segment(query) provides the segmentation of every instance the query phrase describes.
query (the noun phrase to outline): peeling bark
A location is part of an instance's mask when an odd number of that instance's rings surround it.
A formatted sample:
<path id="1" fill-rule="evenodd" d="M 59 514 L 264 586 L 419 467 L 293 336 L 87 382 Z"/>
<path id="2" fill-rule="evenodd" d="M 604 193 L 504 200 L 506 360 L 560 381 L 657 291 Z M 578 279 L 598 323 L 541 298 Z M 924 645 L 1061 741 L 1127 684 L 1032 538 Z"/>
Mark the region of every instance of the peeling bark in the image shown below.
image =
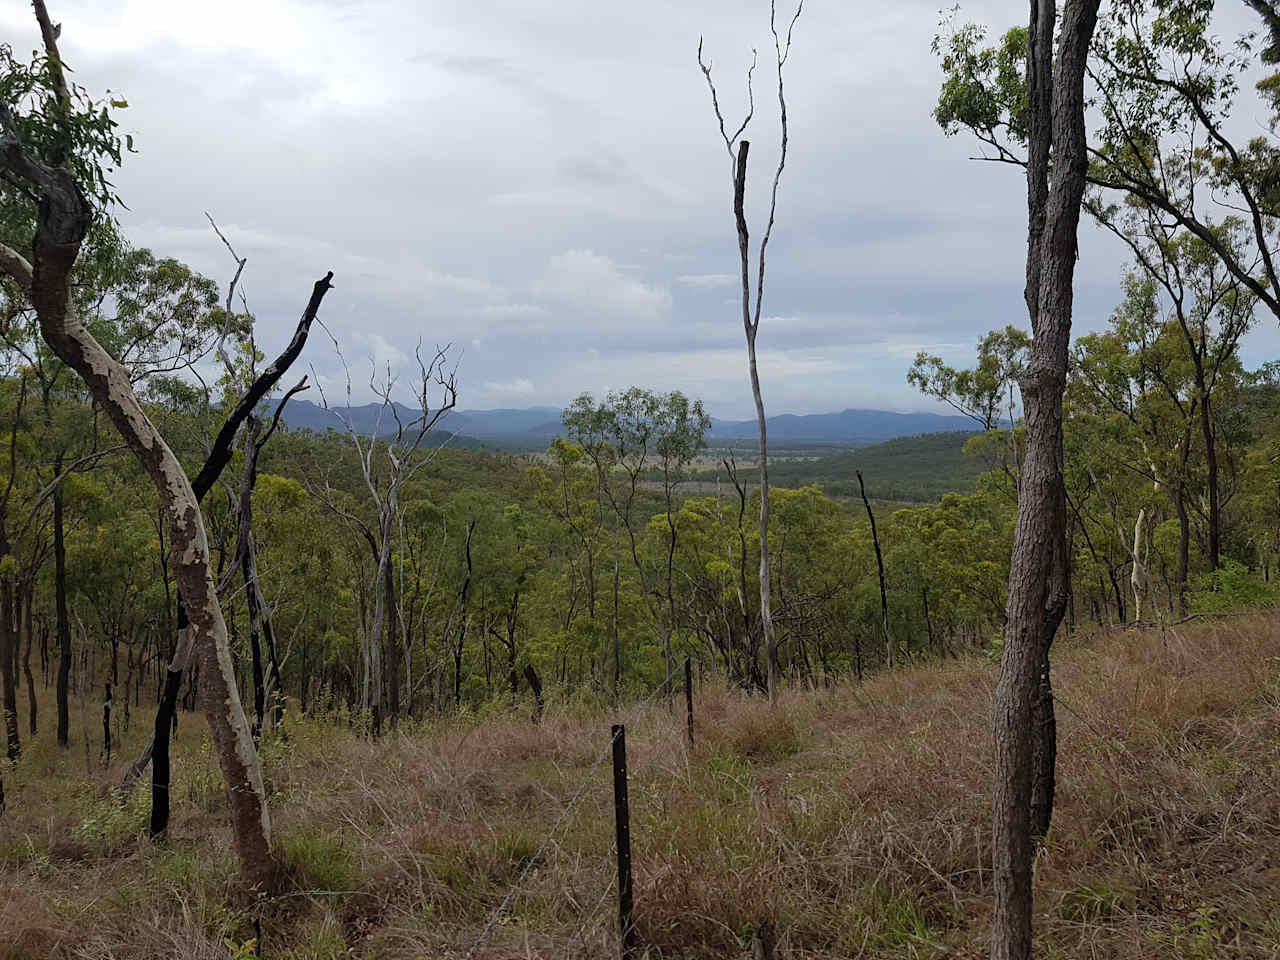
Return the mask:
<path id="1" fill-rule="evenodd" d="M 93 215 L 81 188 L 64 167 L 47 165 L 26 151 L 7 104 L 0 104 L 0 170 L 27 183 L 40 198 L 33 248 L 31 296 L 43 337 L 53 351 L 83 379 L 95 400 L 113 422 L 157 488 L 171 537 L 171 559 L 186 604 L 196 651 L 207 668 L 204 701 L 210 732 L 228 788 L 236 846 L 245 882 L 261 890 L 270 890 L 277 874 L 270 846 L 270 821 L 259 763 L 235 686 L 225 625 L 210 570 L 208 544 L 197 498 L 180 463 L 142 409 L 123 367 L 99 344 L 69 307 L 70 275 Z M 43 0 L 34 1 L 54 73 L 53 82 L 65 93 L 54 36 Z"/>

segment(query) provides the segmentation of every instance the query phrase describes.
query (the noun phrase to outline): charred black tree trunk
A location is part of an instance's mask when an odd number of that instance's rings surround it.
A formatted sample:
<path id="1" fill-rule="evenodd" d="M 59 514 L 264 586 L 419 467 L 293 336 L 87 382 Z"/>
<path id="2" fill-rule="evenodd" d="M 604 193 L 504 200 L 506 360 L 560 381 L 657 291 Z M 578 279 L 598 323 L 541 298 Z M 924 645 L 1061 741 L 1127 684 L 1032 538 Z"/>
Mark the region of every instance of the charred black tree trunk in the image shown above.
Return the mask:
<path id="1" fill-rule="evenodd" d="M 254 704 L 254 713 L 251 729 L 252 736 L 256 745 L 260 740 L 266 706 L 265 684 L 259 628 L 258 598 L 254 589 L 254 575 L 248 549 L 243 549 L 241 559 L 241 568 L 246 588 L 246 599 L 251 657 Z"/>
<path id="2" fill-rule="evenodd" d="M 886 665 L 891 670 L 894 665 L 894 645 L 889 628 L 889 617 L 887 601 L 887 594 L 883 560 L 873 512 L 865 491 L 861 471 L 856 471 L 861 497 L 869 520 L 877 565 L 882 613 L 882 629 L 886 650 Z"/>
<path id="3" fill-rule="evenodd" d="M 3 710 L 7 744 L 6 753 L 9 761 L 17 761 L 21 752 L 16 696 L 17 633 L 15 627 L 15 591 L 13 581 L 6 579 L 0 586 L 0 658 L 0 684 L 3 694 Z M 1 545 L 0 555 L 8 555 L 8 542 Z"/>
<path id="4" fill-rule="evenodd" d="M 56 635 L 60 657 L 57 678 L 57 743 L 64 748 L 69 745 L 69 680 L 72 667 L 72 648 L 66 592 L 66 564 L 63 507 L 63 491 L 60 483 L 53 492 L 53 530 L 54 550 Z M 61 471 L 61 458 L 54 468 L 57 472 Z"/>
<path id="5" fill-rule="evenodd" d="M 192 695 L 197 687 L 199 666 L 190 655 L 190 644 L 183 639 L 190 628 L 188 615 L 179 590 L 176 623 L 165 681 L 157 711 L 152 742 L 130 768 L 121 787 L 126 788 L 152 763 L 153 774 L 150 832 L 153 839 L 162 839 L 166 833 L 170 810 L 170 731 L 176 730 L 177 710 L 183 675 L 190 665 Z M 202 501 L 232 458 L 235 438 L 241 425 L 253 412 L 301 353 L 324 296 L 331 289 L 332 271 L 314 284 L 311 296 L 288 346 L 254 381 L 224 421 L 200 471 L 190 484 L 197 503 Z M 168 589 L 168 577 L 166 568 L 165 585 Z"/>
<path id="6" fill-rule="evenodd" d="M 525 667 L 524 675 L 535 697 L 535 710 L 532 716 L 533 722 L 537 724 L 540 720 L 545 707 L 541 680 L 532 664 Z"/>
<path id="7" fill-rule="evenodd" d="M 34 642 L 34 623 L 33 616 L 34 594 L 34 585 L 28 582 L 24 591 L 25 596 L 23 604 L 22 634 L 25 640 L 24 648 L 23 667 L 27 687 L 29 712 L 29 732 L 32 737 L 37 736 L 37 712 L 38 708 L 35 683 L 30 661 Z"/>
<path id="8" fill-rule="evenodd" d="M 388 700 L 388 715 L 393 729 L 397 726 L 400 709 L 400 676 L 402 657 L 400 638 L 399 609 L 395 587 L 394 562 L 385 564 L 384 577 L 384 588 L 386 596 L 386 656 L 385 660 L 386 684 Z"/>
<path id="9" fill-rule="evenodd" d="M 104 744 L 103 749 L 104 765 L 109 765 L 112 748 L 111 727 L 112 687 L 112 683 L 106 683 L 104 688 L 103 719 Z"/>
<path id="10" fill-rule="evenodd" d="M 466 574 L 460 593 L 460 610 L 461 618 L 458 639 L 454 649 L 454 687 L 455 707 L 460 706 L 461 694 L 461 671 L 469 616 L 468 605 L 469 592 L 473 571 L 471 545 L 476 522 L 474 519 L 469 522 L 465 544 Z"/>

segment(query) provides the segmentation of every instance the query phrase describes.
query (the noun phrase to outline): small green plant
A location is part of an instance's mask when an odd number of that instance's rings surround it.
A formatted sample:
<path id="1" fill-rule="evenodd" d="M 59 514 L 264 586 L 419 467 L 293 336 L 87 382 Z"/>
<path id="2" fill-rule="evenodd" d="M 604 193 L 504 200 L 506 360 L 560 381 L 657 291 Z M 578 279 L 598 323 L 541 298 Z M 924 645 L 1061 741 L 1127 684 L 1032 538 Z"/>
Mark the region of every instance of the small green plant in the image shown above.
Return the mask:
<path id="1" fill-rule="evenodd" d="M 1101 884 L 1082 886 L 1065 894 L 1062 899 L 1061 908 L 1063 915 L 1070 920 L 1083 923 L 1097 922 L 1108 920 L 1123 907 L 1123 896 Z"/>
<path id="2" fill-rule="evenodd" d="M 145 791 L 135 790 L 123 804 L 113 795 L 93 801 L 89 811 L 80 821 L 76 833 L 80 840 L 102 852 L 106 852 L 140 835 L 146 828 L 149 816 L 150 796 Z"/>
<path id="3" fill-rule="evenodd" d="M 341 837 L 334 837 L 314 829 L 308 829 L 301 833 L 285 837 L 282 844 L 289 865 L 296 870 L 300 884 L 309 889 L 323 890 L 341 894 L 353 893 L 358 889 L 360 878 L 360 866 L 355 853 L 345 846 Z"/>
<path id="4" fill-rule="evenodd" d="M 880 918 L 876 939 L 881 945 L 889 947 L 898 946 L 911 942 L 934 943 L 924 906 L 915 898 L 903 895 L 890 895 L 881 900 L 879 906 Z"/>
<path id="5" fill-rule="evenodd" d="M 259 955 L 257 949 L 257 939 L 253 938 L 239 943 L 235 939 L 229 938 L 223 941 L 229 950 L 228 960 L 257 960 Z"/>

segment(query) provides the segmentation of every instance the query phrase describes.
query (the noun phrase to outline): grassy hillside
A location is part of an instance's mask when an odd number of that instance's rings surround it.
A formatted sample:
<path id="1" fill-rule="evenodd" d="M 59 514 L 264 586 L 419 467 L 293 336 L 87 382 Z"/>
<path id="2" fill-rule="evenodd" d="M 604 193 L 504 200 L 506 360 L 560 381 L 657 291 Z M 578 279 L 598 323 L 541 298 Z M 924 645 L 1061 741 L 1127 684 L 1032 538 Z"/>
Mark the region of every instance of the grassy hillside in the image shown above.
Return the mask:
<path id="1" fill-rule="evenodd" d="M 6 778 L 10 807 L 0 825 L 0 957 L 225 958 L 253 933 L 252 916 L 260 910 L 264 957 L 461 958 L 607 745 L 610 721 L 627 722 L 639 938 L 653 957 L 741 957 L 749 930 L 765 919 L 775 922 L 786 958 L 981 957 L 989 918 L 988 708 L 997 670 L 982 657 L 882 674 L 866 683 L 785 695 L 779 709 L 707 685 L 697 692 L 697 745 L 685 746 L 681 715 L 657 706 L 610 710 L 553 702 L 541 726 L 530 724 L 527 708 L 400 732 L 374 744 L 333 718 L 301 718 L 264 751 L 275 835 L 291 864 L 292 892 L 264 909 L 238 890 L 224 795 L 202 721 L 184 714 L 179 731 L 172 840 L 161 849 L 145 841 L 145 789 L 123 807 L 110 795 L 124 765 L 91 763 L 78 739 L 99 718 L 92 704 L 75 712 L 75 744 L 63 753 L 44 735 Z M 1172 629 L 1101 633 L 1063 640 L 1054 661 L 1061 741 L 1059 801 L 1051 838 L 1037 866 L 1036 930 L 1043 958 L 1274 957 L 1280 948 L 1280 660 L 1280 619 L 1263 615 Z M 478 958 L 616 957 L 611 788 L 607 761 L 593 772 L 570 820 L 553 838 Z M 131 756 L 147 736 L 141 709 L 124 741 Z"/>
<path id="2" fill-rule="evenodd" d="M 856 470 L 862 470 L 869 496 L 889 500 L 932 503 L 949 492 L 968 492 L 985 467 L 981 460 L 965 456 L 963 445 L 972 434 L 951 432 L 898 438 L 881 444 L 827 455 L 814 459 L 781 460 L 770 466 L 771 479 L 780 486 L 796 487 L 818 482 L 830 496 L 858 496 Z"/>

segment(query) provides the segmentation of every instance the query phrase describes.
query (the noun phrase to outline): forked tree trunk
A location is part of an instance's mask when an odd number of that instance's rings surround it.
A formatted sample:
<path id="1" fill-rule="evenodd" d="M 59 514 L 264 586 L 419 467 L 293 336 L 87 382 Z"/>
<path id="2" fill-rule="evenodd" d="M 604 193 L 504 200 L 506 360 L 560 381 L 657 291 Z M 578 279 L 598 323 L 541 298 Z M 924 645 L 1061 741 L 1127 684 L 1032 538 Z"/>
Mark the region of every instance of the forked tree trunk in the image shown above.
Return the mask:
<path id="1" fill-rule="evenodd" d="M 1063 480 L 1062 406 L 1070 332 L 1077 229 L 1087 167 L 1084 122 L 1083 76 L 1100 0 L 1067 0 L 1056 62 L 1053 53 L 1055 0 L 1031 0 L 1027 66 L 1029 120 L 1027 301 L 1033 330 L 1031 356 L 1022 385 L 1027 444 L 1011 567 L 1004 651 L 993 706 L 995 777 L 993 804 L 993 960 L 1031 960 L 1032 866 L 1034 839 L 1048 829 L 1052 808 L 1056 740 L 1049 675 L 1049 648 L 1067 605 L 1066 507 Z M 1054 177 L 1050 187 L 1048 165 L 1052 144 Z"/>

